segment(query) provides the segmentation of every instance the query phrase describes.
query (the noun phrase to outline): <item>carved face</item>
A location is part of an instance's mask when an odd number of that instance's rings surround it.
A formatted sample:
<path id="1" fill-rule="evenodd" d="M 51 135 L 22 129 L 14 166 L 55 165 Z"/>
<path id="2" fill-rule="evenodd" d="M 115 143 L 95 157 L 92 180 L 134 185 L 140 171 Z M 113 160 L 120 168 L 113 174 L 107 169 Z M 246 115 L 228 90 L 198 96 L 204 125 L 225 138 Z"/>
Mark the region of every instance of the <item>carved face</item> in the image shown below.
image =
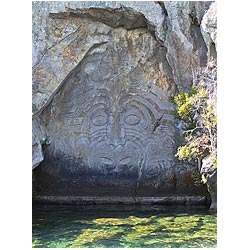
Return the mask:
<path id="1" fill-rule="evenodd" d="M 102 173 L 107 174 L 114 173 L 118 173 L 123 174 L 127 172 L 133 171 L 137 171 L 137 167 L 140 163 L 141 158 L 136 147 L 130 143 L 126 143 L 126 145 L 122 146 L 118 146 L 114 148 L 103 143 L 103 145 L 99 145 L 91 150 L 91 154 L 89 156 L 89 163 L 92 168 L 98 169 Z"/>
<path id="2" fill-rule="evenodd" d="M 84 134 L 88 134 L 87 142 L 88 144 L 88 152 L 89 166 L 92 168 L 97 168 L 101 171 L 106 173 L 111 172 L 125 172 L 130 170 L 141 164 L 140 162 L 143 157 L 143 135 L 147 126 L 146 118 L 142 111 L 127 102 L 127 97 L 123 96 L 113 100 L 107 95 L 102 94 L 102 103 L 100 101 L 100 97 L 97 93 L 97 98 L 99 101 L 93 101 L 97 103 L 85 119 L 82 128 Z"/>
<path id="3" fill-rule="evenodd" d="M 124 180 L 129 180 L 133 179 L 135 183 L 141 178 L 149 180 L 152 184 L 159 183 L 159 175 L 163 180 L 171 165 L 171 161 L 166 159 L 172 157 L 173 153 L 169 148 L 173 148 L 172 118 L 167 109 L 167 96 L 162 90 L 152 83 L 147 82 L 140 68 L 134 65 L 127 53 L 120 54 L 115 51 L 111 53 L 95 54 L 86 59 L 68 81 L 64 88 L 60 93 L 56 107 L 59 111 L 55 112 L 54 118 L 59 130 L 55 133 L 53 154 L 55 155 L 59 152 L 67 156 L 67 170 L 63 165 L 64 171 L 79 173 L 84 167 L 83 178 L 101 180 L 111 184 L 115 182 L 110 176 L 115 176 L 119 179 L 119 183 Z"/>

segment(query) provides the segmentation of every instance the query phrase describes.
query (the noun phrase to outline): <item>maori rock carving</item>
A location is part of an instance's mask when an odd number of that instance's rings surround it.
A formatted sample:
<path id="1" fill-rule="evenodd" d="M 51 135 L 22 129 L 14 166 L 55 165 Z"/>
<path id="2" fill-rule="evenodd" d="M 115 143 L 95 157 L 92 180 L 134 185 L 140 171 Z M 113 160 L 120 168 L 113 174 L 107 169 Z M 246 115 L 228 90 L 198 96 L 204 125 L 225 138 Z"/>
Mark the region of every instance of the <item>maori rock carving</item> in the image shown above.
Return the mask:
<path id="1" fill-rule="evenodd" d="M 63 86 L 42 116 L 47 120 L 47 127 L 50 132 L 50 146 L 47 153 L 47 162 L 45 156 L 43 171 L 57 180 L 49 188 L 55 193 L 59 190 L 60 183 L 67 183 L 68 190 L 81 195 L 120 195 L 123 191 L 124 195 L 148 195 L 142 192 L 138 193 L 140 186 L 149 186 L 154 188 L 156 193 L 158 187 L 164 186 L 164 181 L 173 174 L 173 168 L 175 141 L 175 130 L 172 113 L 173 107 L 168 101 L 168 95 L 156 85 L 148 75 L 146 69 L 151 67 L 151 72 L 157 72 L 158 68 L 156 61 L 160 60 L 157 53 L 153 62 L 150 54 L 145 48 L 137 55 L 136 64 L 132 52 L 119 40 L 119 47 L 116 43 L 104 44 L 100 52 L 93 52 L 88 55 L 65 82 Z M 137 38 L 142 40 L 144 36 Z"/>

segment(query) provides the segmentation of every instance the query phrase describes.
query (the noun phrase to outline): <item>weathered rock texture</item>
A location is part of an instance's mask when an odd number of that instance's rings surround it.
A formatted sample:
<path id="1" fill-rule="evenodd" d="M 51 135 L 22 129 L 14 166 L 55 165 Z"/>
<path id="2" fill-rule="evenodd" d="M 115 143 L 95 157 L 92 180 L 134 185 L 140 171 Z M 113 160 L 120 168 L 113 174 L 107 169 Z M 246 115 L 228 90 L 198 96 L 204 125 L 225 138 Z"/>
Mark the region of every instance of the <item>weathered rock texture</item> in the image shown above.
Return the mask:
<path id="1" fill-rule="evenodd" d="M 216 54 L 217 38 L 217 12 L 216 3 L 213 3 L 210 7 L 206 14 L 204 16 L 202 20 L 201 27 L 201 31 L 205 42 L 208 49 L 208 57 L 212 57 L 216 58 Z"/>
<path id="2" fill-rule="evenodd" d="M 122 27 L 127 30 L 148 27 L 155 36 L 164 39 L 161 35 L 163 27 L 164 17 L 160 5 L 150 2 L 146 4 L 139 2 L 47 2 L 34 2 L 33 5 L 33 103 L 33 112 L 37 114 L 51 100 L 55 91 L 59 89 L 60 85 L 65 78 L 84 57 L 90 49 L 99 44 L 105 43 L 110 41 L 109 33 L 115 28 Z"/>
<path id="3" fill-rule="evenodd" d="M 201 32 L 200 26 L 202 18 L 209 6 L 211 2 L 186 2 L 188 1 L 174 2 L 170 1 L 164 3 L 167 15 L 166 20 L 166 37 L 165 46 L 167 49 L 167 59 L 173 71 L 174 80 L 178 86 L 179 90 L 184 91 L 188 91 L 192 83 L 193 75 L 197 68 L 206 65 L 207 59 L 207 48 Z"/>
<path id="4" fill-rule="evenodd" d="M 43 140 L 45 144 L 46 133 L 45 130 L 45 126 L 42 125 L 40 120 L 39 117 L 33 117 L 32 122 L 32 169 L 36 168 L 43 160 L 44 158 L 42 150 L 42 144 Z"/>
<path id="5" fill-rule="evenodd" d="M 169 101 L 169 96 L 179 90 L 188 90 L 191 84 L 193 70 L 207 62 L 207 49 L 208 43 L 204 42 L 200 27 L 203 17 L 211 3 L 207 2 L 82 2 L 33 2 L 33 110 L 35 123 L 33 134 L 33 155 L 36 193 L 40 195 L 99 196 L 153 196 L 180 195 L 206 195 L 205 187 L 196 187 L 192 178 L 193 167 L 187 166 L 180 167 L 174 156 L 178 144 L 179 132 L 173 114 L 174 107 Z M 42 153 L 41 141 L 46 142 L 47 146 Z M 207 35 L 211 30 L 204 28 Z"/>
<path id="6" fill-rule="evenodd" d="M 201 167 L 202 179 L 203 183 L 205 183 L 208 187 L 209 192 L 211 197 L 211 202 L 210 209 L 212 209 L 216 210 L 217 208 L 217 169 L 214 169 L 214 167 L 211 159 L 213 155 L 208 155 L 202 162 L 202 169 Z"/>

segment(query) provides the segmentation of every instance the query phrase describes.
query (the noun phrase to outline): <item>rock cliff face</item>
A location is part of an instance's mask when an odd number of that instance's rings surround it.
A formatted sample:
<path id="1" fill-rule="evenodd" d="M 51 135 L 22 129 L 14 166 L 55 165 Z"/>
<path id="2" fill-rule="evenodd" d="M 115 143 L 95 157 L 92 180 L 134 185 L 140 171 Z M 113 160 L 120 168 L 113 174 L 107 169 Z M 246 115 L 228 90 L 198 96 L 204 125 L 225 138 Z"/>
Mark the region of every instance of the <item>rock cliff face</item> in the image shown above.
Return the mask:
<path id="1" fill-rule="evenodd" d="M 198 68 L 205 65 L 208 58 L 216 53 L 216 31 L 214 14 L 216 6 L 210 2 L 33 2 L 33 149 L 33 166 L 36 183 L 35 187 L 37 195 L 52 196 L 62 195 L 71 196 L 122 196 L 137 197 L 179 195 L 206 195 L 205 187 L 196 187 L 192 178 L 193 166 L 180 166 L 174 156 L 179 140 L 179 130 L 173 114 L 174 108 L 168 97 L 180 90 L 188 90 L 192 82 L 193 72 Z"/>

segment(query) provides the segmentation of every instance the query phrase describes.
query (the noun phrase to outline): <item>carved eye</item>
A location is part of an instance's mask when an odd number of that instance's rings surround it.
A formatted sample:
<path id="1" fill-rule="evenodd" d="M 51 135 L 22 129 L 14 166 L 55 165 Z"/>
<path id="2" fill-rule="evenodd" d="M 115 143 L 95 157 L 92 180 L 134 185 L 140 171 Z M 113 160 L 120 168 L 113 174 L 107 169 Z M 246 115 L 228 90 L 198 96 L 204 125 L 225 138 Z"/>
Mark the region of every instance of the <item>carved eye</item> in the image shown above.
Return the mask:
<path id="1" fill-rule="evenodd" d="M 108 170 L 113 170 L 117 167 L 114 165 L 113 164 L 113 160 L 107 157 L 101 157 L 100 159 L 102 163 L 102 167 L 103 167 Z"/>
<path id="2" fill-rule="evenodd" d="M 101 157 L 100 159 L 103 164 L 109 165 L 113 164 L 113 160 L 107 157 Z"/>
<path id="3" fill-rule="evenodd" d="M 120 164 L 125 165 L 129 164 L 131 162 L 132 158 L 133 157 L 128 156 L 120 160 Z"/>
<path id="4" fill-rule="evenodd" d="M 107 116 L 103 115 L 96 115 L 98 116 L 94 116 L 92 119 L 92 123 L 97 126 L 101 126 L 106 124 L 107 120 Z"/>
<path id="5" fill-rule="evenodd" d="M 137 116 L 133 114 L 129 115 L 125 118 L 125 123 L 129 125 L 135 125 L 139 123 L 140 121 L 140 117 Z"/>

